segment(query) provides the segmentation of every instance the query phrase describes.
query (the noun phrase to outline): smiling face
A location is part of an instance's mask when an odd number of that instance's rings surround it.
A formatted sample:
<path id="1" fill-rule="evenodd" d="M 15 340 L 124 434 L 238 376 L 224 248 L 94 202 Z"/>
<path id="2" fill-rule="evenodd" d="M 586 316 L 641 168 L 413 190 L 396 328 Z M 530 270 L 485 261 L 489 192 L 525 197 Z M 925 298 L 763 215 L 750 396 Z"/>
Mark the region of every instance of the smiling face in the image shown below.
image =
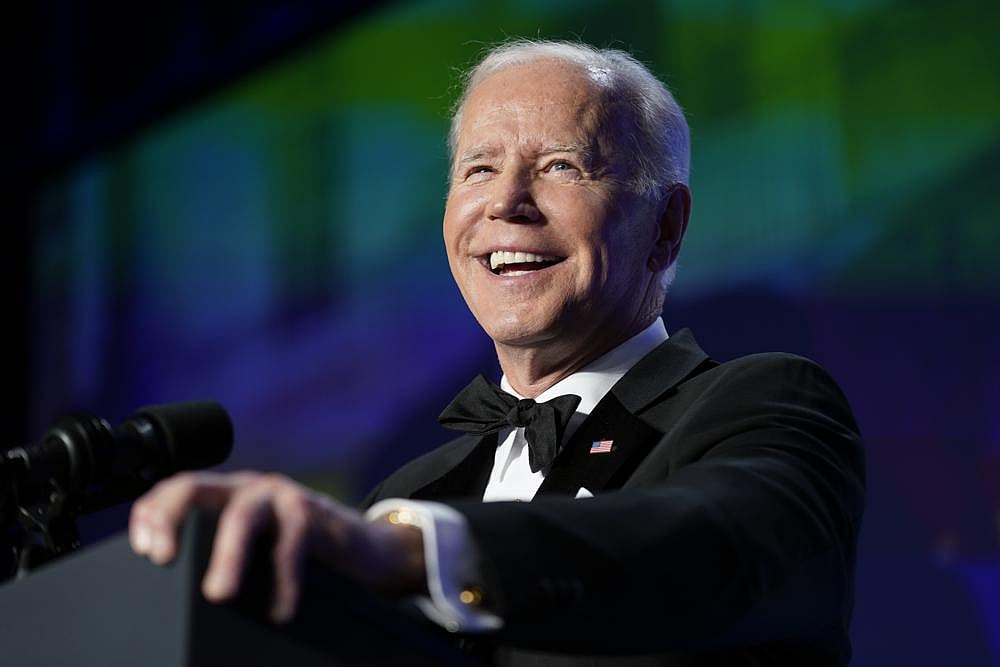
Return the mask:
<path id="1" fill-rule="evenodd" d="M 663 300 L 657 274 L 673 254 L 662 252 L 661 207 L 629 191 L 629 154 L 621 135 L 623 120 L 608 112 L 603 91 L 580 67 L 558 61 L 544 60 L 506 68 L 489 76 L 472 91 L 462 111 L 444 220 L 444 237 L 451 270 L 470 309 L 503 354 L 502 347 L 539 348 L 554 346 L 562 357 L 578 357 L 585 363 L 643 328 L 657 316 Z"/>

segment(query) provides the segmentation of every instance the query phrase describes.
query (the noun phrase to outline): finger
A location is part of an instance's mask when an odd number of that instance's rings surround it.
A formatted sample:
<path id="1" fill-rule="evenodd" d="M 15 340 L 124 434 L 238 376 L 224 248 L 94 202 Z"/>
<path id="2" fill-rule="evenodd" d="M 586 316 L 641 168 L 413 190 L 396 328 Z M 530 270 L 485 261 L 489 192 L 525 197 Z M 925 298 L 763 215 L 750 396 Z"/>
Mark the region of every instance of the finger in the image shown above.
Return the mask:
<path id="1" fill-rule="evenodd" d="M 292 620 L 301 594 L 304 563 L 307 550 L 312 516 L 315 506 L 307 492 L 295 487 L 285 487 L 276 493 L 273 504 L 277 529 L 277 535 L 273 553 L 274 577 L 274 594 L 271 610 L 271 617 L 274 622 L 283 623 Z"/>
<path id="2" fill-rule="evenodd" d="M 194 506 L 217 508 L 224 504 L 233 485 L 225 476 L 209 473 L 183 473 L 158 483 L 133 505 L 129 525 L 130 542 L 137 553 L 149 556 L 154 562 L 163 563 L 171 561 L 176 553 L 176 540 L 177 530 L 187 511 Z"/>
<path id="3" fill-rule="evenodd" d="M 218 509 L 225 505 L 234 488 L 246 482 L 250 473 L 233 473 L 226 475 L 203 472 L 199 473 L 183 473 L 162 481 L 134 503 L 129 520 L 129 535 L 131 546 L 136 553 L 147 556 L 155 562 L 162 564 L 174 559 L 177 551 L 177 531 L 184 517 L 191 508 Z"/>
<path id="4" fill-rule="evenodd" d="M 222 601 L 231 598 L 236 594 L 254 538 L 273 522 L 272 490 L 269 484 L 256 481 L 235 491 L 230 497 L 219 518 L 208 568 L 202 582 L 203 593 L 209 600 Z"/>

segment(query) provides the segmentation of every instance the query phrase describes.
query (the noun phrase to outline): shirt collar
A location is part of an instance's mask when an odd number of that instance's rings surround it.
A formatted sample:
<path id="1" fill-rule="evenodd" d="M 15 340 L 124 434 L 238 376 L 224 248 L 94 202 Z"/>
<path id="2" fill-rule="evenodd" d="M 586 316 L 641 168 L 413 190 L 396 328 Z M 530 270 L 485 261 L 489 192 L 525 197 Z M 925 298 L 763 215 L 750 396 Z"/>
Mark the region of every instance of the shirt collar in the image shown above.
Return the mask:
<path id="1" fill-rule="evenodd" d="M 543 402 L 561 395 L 574 394 L 581 397 L 581 401 L 576 410 L 576 413 L 589 414 L 597 404 L 610 390 L 615 383 L 624 376 L 626 372 L 647 354 L 669 338 L 662 318 L 657 318 L 650 326 L 594 361 L 572 374 L 564 378 L 537 396 L 536 401 Z M 523 398 L 512 387 L 504 374 L 501 379 L 500 386 L 502 390 L 519 398 Z"/>

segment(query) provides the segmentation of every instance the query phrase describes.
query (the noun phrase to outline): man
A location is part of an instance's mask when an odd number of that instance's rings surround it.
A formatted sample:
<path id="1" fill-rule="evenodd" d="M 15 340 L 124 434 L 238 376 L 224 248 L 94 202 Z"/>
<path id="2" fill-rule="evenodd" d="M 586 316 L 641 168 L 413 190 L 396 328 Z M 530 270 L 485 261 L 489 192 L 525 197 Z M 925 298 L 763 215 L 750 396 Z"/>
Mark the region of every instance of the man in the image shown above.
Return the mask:
<path id="1" fill-rule="evenodd" d="M 845 398 L 827 374 L 809 361 L 788 355 L 758 355 L 720 364 L 708 358 L 685 330 L 668 337 L 659 315 L 689 217 L 688 132 L 682 113 L 665 87 L 629 55 L 574 44 L 513 42 L 492 51 L 471 73 L 453 121 L 451 180 L 444 220 L 444 237 L 451 270 L 472 312 L 494 342 L 503 374 L 501 391 L 480 379 L 471 384 L 442 415 L 443 424 L 469 433 L 396 471 L 373 492 L 367 517 L 279 476 L 188 474 L 162 483 L 134 505 L 130 528 L 133 547 L 158 563 L 175 556 L 177 525 L 192 505 L 222 510 L 204 593 L 215 601 L 235 595 L 250 540 L 263 529 L 274 530 L 275 621 L 291 618 L 301 588 L 300 565 L 307 554 L 379 590 L 402 596 L 418 595 L 426 616 L 452 630 L 477 634 L 499 664 L 577 664 L 567 654 L 641 657 L 593 659 L 585 664 L 844 664 L 850 657 L 847 637 L 856 537 L 863 506 L 864 468 L 859 436 Z"/>

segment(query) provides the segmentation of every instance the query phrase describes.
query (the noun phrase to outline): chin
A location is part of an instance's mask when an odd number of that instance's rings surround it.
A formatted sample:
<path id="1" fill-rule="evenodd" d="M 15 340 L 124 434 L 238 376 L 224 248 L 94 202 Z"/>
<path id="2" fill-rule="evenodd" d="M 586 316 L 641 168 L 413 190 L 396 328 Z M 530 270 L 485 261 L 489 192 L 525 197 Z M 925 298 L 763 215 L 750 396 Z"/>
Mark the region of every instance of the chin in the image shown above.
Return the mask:
<path id="1" fill-rule="evenodd" d="M 487 334 L 495 343 L 517 347 L 529 346 L 540 343 L 558 336 L 562 323 L 559 318 L 529 318 L 513 317 L 507 315 L 492 318 L 479 320 L 480 324 Z"/>

